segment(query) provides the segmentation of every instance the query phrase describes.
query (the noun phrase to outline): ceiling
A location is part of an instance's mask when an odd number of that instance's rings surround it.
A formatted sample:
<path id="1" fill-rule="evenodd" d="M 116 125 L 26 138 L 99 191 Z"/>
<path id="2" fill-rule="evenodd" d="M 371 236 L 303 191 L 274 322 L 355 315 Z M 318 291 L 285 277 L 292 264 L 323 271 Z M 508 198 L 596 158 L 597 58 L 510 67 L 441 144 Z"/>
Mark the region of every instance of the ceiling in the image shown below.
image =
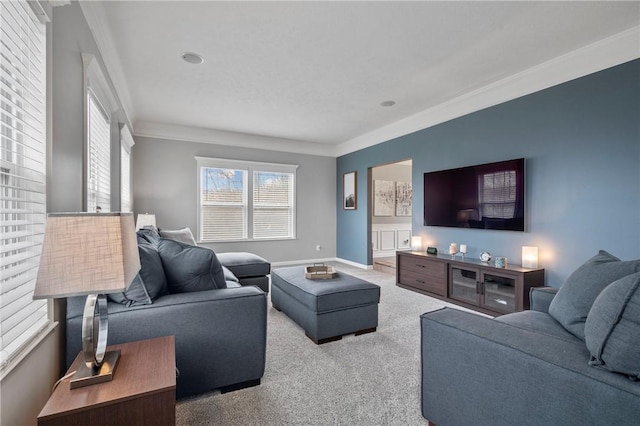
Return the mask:
<path id="1" fill-rule="evenodd" d="M 574 51 L 586 51 L 604 40 L 626 39 L 624 55 L 604 61 L 603 68 L 640 55 L 640 43 L 637 39 L 640 22 L 640 2 L 362 2 L 316 2 L 120 1 L 98 2 L 90 1 L 81 3 L 108 70 L 137 135 L 176 136 L 175 129 L 195 129 L 202 141 L 209 135 L 248 135 L 245 139 L 269 149 L 269 142 L 288 141 L 288 145 L 315 147 L 315 152 L 336 153 L 336 147 L 371 136 L 364 144 L 373 144 L 412 130 L 393 125 L 415 118 L 413 126 L 424 129 L 440 107 L 506 82 L 524 79 L 530 71 L 563 58 L 571 58 Z M 199 66 L 182 61 L 183 52 L 199 52 L 206 61 Z M 487 106 L 483 104 L 447 114 L 454 116 Z M 381 102 L 393 100 L 396 105 L 382 108 Z M 599 62 L 599 56 L 583 63 Z M 566 79 L 578 77 L 570 73 Z"/>

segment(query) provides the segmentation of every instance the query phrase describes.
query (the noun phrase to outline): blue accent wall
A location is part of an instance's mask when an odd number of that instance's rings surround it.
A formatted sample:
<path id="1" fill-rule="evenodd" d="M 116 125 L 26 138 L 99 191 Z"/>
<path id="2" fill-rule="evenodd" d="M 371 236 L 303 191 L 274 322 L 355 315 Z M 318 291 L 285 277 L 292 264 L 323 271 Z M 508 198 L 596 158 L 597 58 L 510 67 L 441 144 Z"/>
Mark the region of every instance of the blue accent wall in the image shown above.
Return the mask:
<path id="1" fill-rule="evenodd" d="M 539 246 L 540 267 L 545 267 L 547 285 L 559 287 L 572 271 L 602 248 L 624 260 L 640 258 L 640 60 L 636 60 L 364 149 L 337 158 L 337 257 L 362 264 L 372 264 L 367 245 L 370 239 L 370 190 L 367 177 L 368 168 L 411 158 L 413 162 L 413 234 L 422 236 L 424 242 L 445 252 L 450 243 L 467 244 L 470 257 L 477 258 L 484 249 L 496 256 L 506 256 L 512 264 L 521 264 L 521 246 L 526 245 Z M 526 232 L 428 227 L 423 226 L 423 172 L 519 158 L 526 158 Z M 358 209 L 342 210 L 342 173 L 357 171 Z"/>

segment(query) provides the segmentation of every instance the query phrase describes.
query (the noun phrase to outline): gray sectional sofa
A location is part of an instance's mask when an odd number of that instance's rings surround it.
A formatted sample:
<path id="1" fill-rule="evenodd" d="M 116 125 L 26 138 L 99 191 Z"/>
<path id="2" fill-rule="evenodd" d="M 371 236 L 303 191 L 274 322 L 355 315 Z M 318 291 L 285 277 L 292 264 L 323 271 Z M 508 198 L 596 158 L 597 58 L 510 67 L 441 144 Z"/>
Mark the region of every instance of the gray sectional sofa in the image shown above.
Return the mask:
<path id="1" fill-rule="evenodd" d="M 640 261 L 622 261 L 602 251 L 574 272 L 561 288 L 531 288 L 531 310 L 506 315 L 493 319 L 451 308 L 446 308 L 421 315 L 422 390 L 422 414 L 429 422 L 440 426 L 453 425 L 637 425 L 640 420 L 640 267 Z"/>
<path id="2" fill-rule="evenodd" d="M 256 255 L 227 253 L 223 258 L 232 264 L 237 275 L 223 265 L 212 250 L 161 237 L 154 229 L 145 229 L 137 234 L 142 269 L 126 293 L 110 294 L 108 298 L 109 327 L 108 344 L 115 344 L 170 335 L 175 336 L 176 347 L 177 387 L 176 393 L 178 398 L 218 389 L 224 392 L 259 384 L 264 373 L 266 348 L 267 307 L 265 291 L 253 285 L 241 285 L 242 278 L 249 278 L 249 282 L 268 282 L 268 276 L 256 277 L 259 272 L 269 273 L 270 264 Z M 84 297 L 67 298 L 66 329 L 66 360 L 68 367 L 82 348 L 81 333 Z M 249 261 L 248 265 L 243 269 L 243 261 Z"/>

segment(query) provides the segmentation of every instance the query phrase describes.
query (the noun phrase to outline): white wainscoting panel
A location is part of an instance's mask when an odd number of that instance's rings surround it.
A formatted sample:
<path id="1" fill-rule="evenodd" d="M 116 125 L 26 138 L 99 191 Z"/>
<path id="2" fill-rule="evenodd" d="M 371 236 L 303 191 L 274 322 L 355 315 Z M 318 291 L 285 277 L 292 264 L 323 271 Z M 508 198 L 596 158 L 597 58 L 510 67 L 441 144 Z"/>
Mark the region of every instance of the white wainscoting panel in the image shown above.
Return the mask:
<path id="1" fill-rule="evenodd" d="M 410 250 L 412 232 L 410 223 L 399 223 L 397 224 L 372 224 L 372 254 L 374 258 L 379 257 L 394 257 L 396 250 Z"/>
<path id="2" fill-rule="evenodd" d="M 411 247 L 411 230 L 398 230 L 397 232 L 396 230 L 397 238 L 397 244 L 396 246 L 398 250 L 409 250 Z"/>

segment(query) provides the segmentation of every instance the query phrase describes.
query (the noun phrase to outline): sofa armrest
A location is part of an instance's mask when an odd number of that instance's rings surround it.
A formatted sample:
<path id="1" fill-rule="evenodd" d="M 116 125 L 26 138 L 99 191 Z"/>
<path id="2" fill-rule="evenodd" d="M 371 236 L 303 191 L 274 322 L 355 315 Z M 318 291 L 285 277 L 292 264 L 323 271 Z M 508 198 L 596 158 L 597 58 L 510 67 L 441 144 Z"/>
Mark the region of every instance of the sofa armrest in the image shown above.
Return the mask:
<path id="1" fill-rule="evenodd" d="M 555 424 L 570 425 L 599 424 L 633 424 L 640 415 L 640 383 L 631 381 L 627 377 L 588 365 L 589 353 L 582 342 L 572 342 L 510 325 L 451 307 L 421 315 L 422 411 L 423 416 L 438 426 L 472 424 L 513 425 Z"/>
<path id="2" fill-rule="evenodd" d="M 174 335 L 176 340 L 176 364 L 180 373 L 177 383 L 177 397 L 191 395 L 238 383 L 259 380 L 264 373 L 266 349 L 267 306 L 265 293 L 253 286 L 166 295 L 156 300 L 153 304 L 130 307 L 109 302 L 109 325 L 108 344 L 117 344 L 163 336 Z M 81 349 L 81 332 L 82 314 L 67 318 L 67 365 L 71 362 Z"/>
<path id="3" fill-rule="evenodd" d="M 531 310 L 548 313 L 548 309 L 551 302 L 557 293 L 559 289 L 552 287 L 532 287 L 530 290 L 530 306 Z"/>

